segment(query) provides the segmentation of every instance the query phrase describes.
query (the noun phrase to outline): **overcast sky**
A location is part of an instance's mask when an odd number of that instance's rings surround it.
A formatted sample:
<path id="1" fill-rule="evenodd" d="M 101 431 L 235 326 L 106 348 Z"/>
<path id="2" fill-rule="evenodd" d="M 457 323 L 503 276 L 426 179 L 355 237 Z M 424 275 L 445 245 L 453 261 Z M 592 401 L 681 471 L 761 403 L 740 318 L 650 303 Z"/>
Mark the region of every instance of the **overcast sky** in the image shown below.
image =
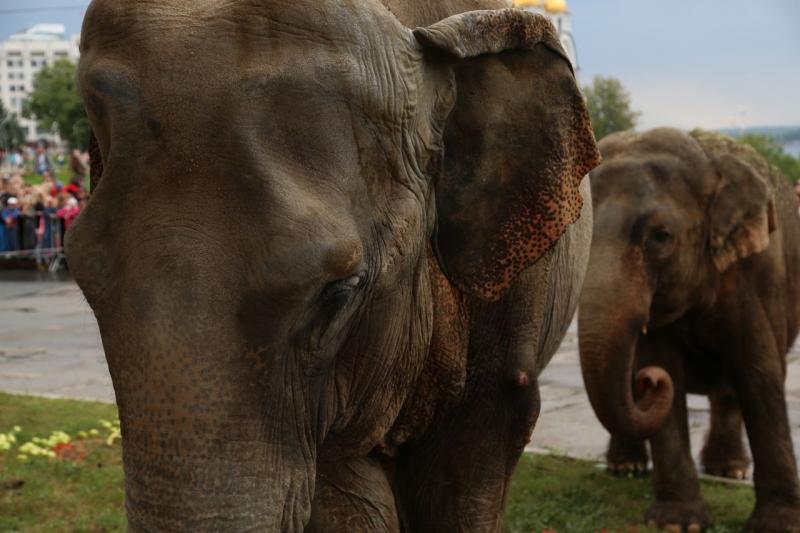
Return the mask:
<path id="1" fill-rule="evenodd" d="M 659 126 L 722 128 L 734 125 L 800 125 L 800 0 L 569 0 L 578 50 L 582 82 L 586 83 L 596 74 L 618 77 L 632 94 L 634 107 L 642 112 L 640 128 Z M 37 22 L 58 22 L 66 24 L 69 33 L 78 33 L 86 3 L 79 0 L 0 0 L 0 35 L 2 39 Z M 17 13 L 7 11 L 18 9 L 46 8 L 53 6 L 76 6 L 80 8 Z"/>

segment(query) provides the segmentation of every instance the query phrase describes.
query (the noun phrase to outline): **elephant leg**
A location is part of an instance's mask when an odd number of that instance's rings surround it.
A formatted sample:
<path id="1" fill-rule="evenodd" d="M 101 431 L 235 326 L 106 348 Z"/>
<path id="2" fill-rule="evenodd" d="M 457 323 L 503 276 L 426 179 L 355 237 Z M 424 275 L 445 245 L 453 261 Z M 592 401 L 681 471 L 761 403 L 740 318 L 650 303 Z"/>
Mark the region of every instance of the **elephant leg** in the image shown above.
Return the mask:
<path id="1" fill-rule="evenodd" d="M 726 388 L 714 391 L 709 397 L 711 412 L 711 423 L 704 447 L 701 453 L 701 463 L 705 472 L 711 475 L 736 479 L 745 479 L 750 460 L 744 446 L 743 437 L 743 421 L 737 398 L 732 390 Z"/>
<path id="2" fill-rule="evenodd" d="M 637 476 L 646 474 L 648 469 L 649 457 L 645 441 L 633 440 L 627 440 L 618 436 L 612 435 L 609 440 L 609 443 L 606 455 L 608 471 L 616 475 L 628 476 L 632 475 Z"/>
<path id="3" fill-rule="evenodd" d="M 419 533 L 458 532 L 481 533 L 497 533 L 503 530 L 503 514 L 510 478 L 528 440 L 539 413 L 538 385 L 535 377 L 523 386 L 510 378 L 508 383 L 497 383 L 499 390 L 484 390 L 485 396 L 475 398 L 455 408 L 449 417 L 436 424 L 436 430 L 420 442 L 405 444 L 398 453 L 395 483 L 399 508 L 405 530 Z"/>
<path id="4" fill-rule="evenodd" d="M 800 489 L 787 412 L 784 389 L 785 367 L 780 353 L 763 312 L 748 309 L 748 317 L 743 317 L 739 324 L 747 324 L 749 329 L 731 339 L 732 345 L 728 348 L 734 353 L 731 368 L 736 394 L 738 398 L 748 436 L 754 464 L 753 477 L 756 495 L 756 506 L 748 524 L 749 531 L 766 532 L 800 532 Z"/>
<path id="5" fill-rule="evenodd" d="M 670 373 L 674 386 L 674 397 L 672 410 L 662 427 L 650 440 L 653 468 L 652 480 L 655 498 L 646 514 L 646 523 L 676 531 L 698 531 L 711 525 L 711 517 L 707 506 L 700 493 L 698 476 L 691 453 L 687 414 L 685 370 L 681 354 L 658 345 L 655 340 L 640 342 L 640 349 L 650 353 L 640 359 L 647 365 L 655 364 L 664 368 Z"/>
<path id="6" fill-rule="evenodd" d="M 305 530 L 306 532 L 347 533 L 356 531 L 361 532 L 399 533 L 400 529 L 393 493 L 385 471 L 379 457 L 369 456 L 332 463 L 318 463 L 315 493 L 310 521 Z"/>

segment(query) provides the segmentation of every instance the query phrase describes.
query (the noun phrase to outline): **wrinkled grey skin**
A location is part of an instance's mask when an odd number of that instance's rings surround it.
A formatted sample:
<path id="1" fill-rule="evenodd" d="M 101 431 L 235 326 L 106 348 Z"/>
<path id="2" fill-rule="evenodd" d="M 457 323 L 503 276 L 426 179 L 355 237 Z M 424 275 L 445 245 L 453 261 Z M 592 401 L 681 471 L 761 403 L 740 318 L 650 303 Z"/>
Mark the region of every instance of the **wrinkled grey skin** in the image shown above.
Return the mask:
<path id="1" fill-rule="evenodd" d="M 499 531 L 507 483 L 538 414 L 537 375 L 558 346 L 574 310 L 588 254 L 591 225 L 588 183 L 579 179 L 597 163 L 596 148 L 570 67 L 556 47 L 535 44 L 544 26 L 536 17 L 507 12 L 450 19 L 428 30 L 410 31 L 475 7 L 500 7 L 491 3 L 383 5 L 374 1 L 194 1 L 126 2 L 94 0 L 85 17 L 78 80 L 93 129 L 92 199 L 68 235 L 67 252 L 71 268 L 97 318 L 119 406 L 123 435 L 127 514 L 132 531 L 400 531 L 484 531 Z"/>
<path id="2" fill-rule="evenodd" d="M 747 529 L 759 532 L 800 531 L 800 492 L 784 393 L 786 355 L 800 328 L 800 226 L 796 198 L 786 178 L 751 148 L 716 133 L 661 128 L 641 133 L 618 133 L 600 141 L 604 162 L 591 173 L 595 223 L 591 254 L 579 310 L 579 344 L 584 381 L 596 415 L 612 435 L 608 456 L 611 463 L 648 462 L 642 440 L 648 437 L 653 461 L 653 501 L 645 520 L 675 531 L 698 530 L 711 524 L 711 516 L 702 497 L 689 443 L 686 393 L 709 395 L 712 409 L 712 427 L 701 456 L 704 468 L 719 475 L 743 471 L 749 462 L 742 444 L 742 424 L 746 429 L 753 457 L 756 504 Z"/>

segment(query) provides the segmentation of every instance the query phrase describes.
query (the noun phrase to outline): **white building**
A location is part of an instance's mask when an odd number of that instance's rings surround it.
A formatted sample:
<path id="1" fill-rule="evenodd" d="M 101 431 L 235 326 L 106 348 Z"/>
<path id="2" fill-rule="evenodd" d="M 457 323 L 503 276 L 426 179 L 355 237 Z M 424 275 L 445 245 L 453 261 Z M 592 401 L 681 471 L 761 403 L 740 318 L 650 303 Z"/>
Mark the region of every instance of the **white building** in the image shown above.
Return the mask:
<path id="1" fill-rule="evenodd" d="M 21 117 L 22 103 L 31 92 L 34 78 L 41 68 L 62 59 L 68 59 L 76 64 L 79 58 L 79 35 L 74 35 L 67 40 L 64 24 L 37 24 L 25 31 L 11 36 L 8 40 L 0 42 L 0 99 L 7 111 L 17 114 L 21 125 L 26 132 L 29 141 L 43 137 L 52 139 L 52 132 L 39 130 L 35 122 Z"/>
<path id="2" fill-rule="evenodd" d="M 561 44 L 570 59 L 573 66 L 576 72 L 578 71 L 577 50 L 572 32 L 571 15 L 566 0 L 513 0 L 514 7 L 538 13 L 548 17 L 556 28 L 560 37 Z"/>

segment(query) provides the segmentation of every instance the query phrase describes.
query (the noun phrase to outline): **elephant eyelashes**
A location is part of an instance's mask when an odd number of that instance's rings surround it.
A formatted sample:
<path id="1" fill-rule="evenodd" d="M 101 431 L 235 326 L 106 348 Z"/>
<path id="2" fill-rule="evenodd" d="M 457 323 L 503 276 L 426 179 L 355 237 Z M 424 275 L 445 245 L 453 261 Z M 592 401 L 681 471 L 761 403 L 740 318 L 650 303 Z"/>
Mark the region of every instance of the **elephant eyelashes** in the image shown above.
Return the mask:
<path id="1" fill-rule="evenodd" d="M 339 333 L 341 329 L 345 324 L 345 319 L 349 312 L 355 308 L 356 301 L 361 293 L 367 278 L 366 271 L 343 279 L 329 283 L 320 293 L 314 314 L 308 324 L 301 332 L 302 344 L 310 351 L 317 351 L 327 346 Z"/>
<path id="2" fill-rule="evenodd" d="M 328 284 L 323 290 L 320 296 L 321 301 L 325 306 L 328 302 L 337 300 L 341 298 L 346 298 L 350 296 L 352 292 L 360 287 L 366 278 L 366 273 L 362 272 L 341 280 L 338 280 Z"/>

